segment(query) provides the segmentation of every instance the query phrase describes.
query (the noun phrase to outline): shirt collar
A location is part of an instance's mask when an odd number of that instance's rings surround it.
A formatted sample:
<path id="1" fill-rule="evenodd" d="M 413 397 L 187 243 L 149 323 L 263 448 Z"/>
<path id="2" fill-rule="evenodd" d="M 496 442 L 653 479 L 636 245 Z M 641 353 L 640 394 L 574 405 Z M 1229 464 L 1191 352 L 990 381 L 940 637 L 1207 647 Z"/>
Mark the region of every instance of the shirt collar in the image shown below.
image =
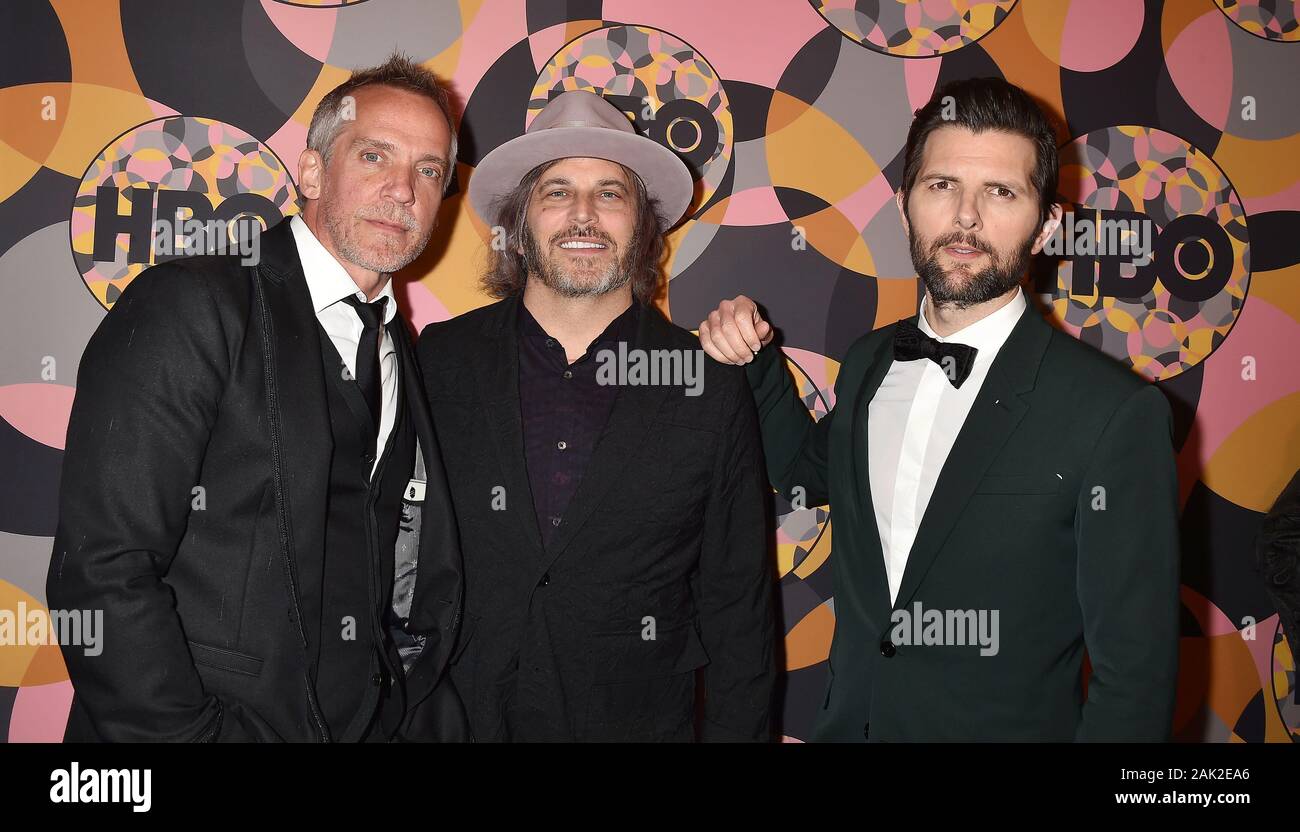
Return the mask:
<path id="1" fill-rule="evenodd" d="M 928 295 L 921 302 L 918 325 L 922 332 L 940 342 L 955 342 L 977 348 L 977 359 L 993 357 L 1010 335 L 1028 305 L 1023 290 L 1017 289 L 1016 295 L 1007 303 L 996 311 L 948 336 L 938 336 L 928 322 L 924 311 Z"/>
<path id="2" fill-rule="evenodd" d="M 315 236 L 300 215 L 296 214 L 289 220 L 315 312 L 319 313 L 351 294 L 364 302 L 368 300 L 343 267 Z M 390 275 L 376 299 L 383 296 L 388 299 L 385 308 L 385 325 L 392 321 L 398 311 Z"/>
<path id="3" fill-rule="evenodd" d="M 611 322 L 604 331 L 593 340 L 592 344 L 614 341 L 633 341 L 639 319 L 639 303 L 634 299 L 628 308 Z M 521 297 L 518 304 L 519 313 L 517 319 L 518 332 L 523 335 L 545 338 L 549 336 L 528 310 Z"/>

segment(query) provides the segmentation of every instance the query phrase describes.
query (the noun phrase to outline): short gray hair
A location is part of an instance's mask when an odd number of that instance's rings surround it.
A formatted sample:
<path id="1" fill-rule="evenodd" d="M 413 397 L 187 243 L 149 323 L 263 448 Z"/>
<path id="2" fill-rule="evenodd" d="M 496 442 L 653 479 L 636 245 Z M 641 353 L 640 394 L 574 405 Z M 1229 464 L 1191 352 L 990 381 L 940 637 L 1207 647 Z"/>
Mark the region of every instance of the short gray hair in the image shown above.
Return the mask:
<path id="1" fill-rule="evenodd" d="M 320 153 L 326 166 L 330 162 L 334 142 L 343 127 L 345 100 L 363 86 L 382 85 L 414 92 L 433 101 L 447 122 L 451 140 L 450 153 L 443 192 L 447 192 L 454 176 L 458 150 L 457 133 L 452 116 L 448 93 L 434 73 L 401 53 L 394 53 L 383 65 L 354 71 L 350 78 L 325 95 L 315 109 L 308 132 L 307 148 Z"/>

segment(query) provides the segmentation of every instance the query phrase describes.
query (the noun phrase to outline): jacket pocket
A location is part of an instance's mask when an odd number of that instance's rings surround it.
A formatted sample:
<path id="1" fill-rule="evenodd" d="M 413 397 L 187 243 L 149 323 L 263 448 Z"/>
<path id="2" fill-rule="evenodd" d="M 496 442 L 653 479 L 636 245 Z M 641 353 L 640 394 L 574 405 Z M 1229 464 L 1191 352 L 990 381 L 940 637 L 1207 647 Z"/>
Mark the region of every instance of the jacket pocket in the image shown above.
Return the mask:
<path id="1" fill-rule="evenodd" d="M 636 630 L 595 634 L 592 639 L 594 664 L 593 681 L 598 683 L 642 680 L 692 671 L 707 664 L 709 660 L 693 621 L 669 628 L 656 630 L 653 638 L 643 637 L 644 630 Z"/>
<path id="2" fill-rule="evenodd" d="M 191 640 L 187 641 L 194 663 L 252 677 L 259 677 L 264 659 L 251 655 L 199 643 Z"/>
<path id="3" fill-rule="evenodd" d="M 586 713 L 584 739 L 590 741 L 683 741 L 693 739 L 695 710 L 695 671 L 709 661 L 692 621 L 670 629 L 657 631 L 655 639 L 643 639 L 640 631 L 600 634 L 592 637 L 594 667 Z"/>

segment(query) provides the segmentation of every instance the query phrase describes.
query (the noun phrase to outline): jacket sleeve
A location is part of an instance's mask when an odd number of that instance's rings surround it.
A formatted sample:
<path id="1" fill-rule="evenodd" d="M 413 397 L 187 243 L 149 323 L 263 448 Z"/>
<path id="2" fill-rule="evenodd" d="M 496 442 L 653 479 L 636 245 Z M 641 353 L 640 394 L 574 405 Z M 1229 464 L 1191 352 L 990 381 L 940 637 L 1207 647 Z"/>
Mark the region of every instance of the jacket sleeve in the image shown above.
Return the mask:
<path id="1" fill-rule="evenodd" d="M 727 409 L 705 515 L 704 539 L 699 569 L 694 586 L 702 640 L 710 660 L 705 669 L 704 721 L 701 736 L 704 741 L 766 741 L 771 739 L 771 713 L 775 676 L 775 657 L 773 595 L 775 589 L 766 518 L 767 488 L 763 480 L 762 455 L 757 421 L 751 395 L 743 383 L 737 383 Z"/>
<path id="2" fill-rule="evenodd" d="M 64 656 L 76 694 L 100 738 L 109 741 L 209 740 L 240 731 L 236 709 L 223 716 L 221 703 L 205 691 L 191 658 L 171 588 L 163 581 L 186 527 L 209 435 L 230 368 L 228 352 L 217 309 L 201 273 L 180 264 L 166 264 L 146 270 L 132 282 L 91 338 L 80 363 L 62 470 L 60 515 L 47 583 L 50 608 L 103 610 L 103 649 L 93 657 L 80 648 L 64 647 Z"/>
<path id="3" fill-rule="evenodd" d="M 768 477 L 773 487 L 787 499 L 795 498 L 794 488 L 801 488 L 804 507 L 824 505 L 829 502 L 828 469 L 828 439 L 834 414 L 833 410 L 815 422 L 797 393 L 798 389 L 785 364 L 783 352 L 772 344 L 762 348 L 745 370 L 757 410 Z"/>
<path id="4" fill-rule="evenodd" d="M 1084 637 L 1092 669 L 1082 719 L 1075 739 L 1109 741 L 1164 741 L 1170 736 L 1176 687 L 1179 644 L 1179 575 L 1178 486 L 1172 442 L 1172 419 L 1168 403 L 1159 389 L 1149 385 L 1139 388 L 1115 411 L 1103 432 L 1081 484 L 1076 513 L 1077 571 L 1078 599 L 1084 622 Z"/>

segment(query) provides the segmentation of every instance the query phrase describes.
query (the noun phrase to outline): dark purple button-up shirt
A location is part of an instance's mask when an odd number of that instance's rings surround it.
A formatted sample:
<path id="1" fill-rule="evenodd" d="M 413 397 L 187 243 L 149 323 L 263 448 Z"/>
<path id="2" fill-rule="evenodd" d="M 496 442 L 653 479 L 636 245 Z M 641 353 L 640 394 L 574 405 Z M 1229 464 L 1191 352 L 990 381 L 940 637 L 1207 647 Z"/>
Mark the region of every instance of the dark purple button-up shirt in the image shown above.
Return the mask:
<path id="1" fill-rule="evenodd" d="M 536 513 L 544 546 L 561 523 L 611 412 L 618 386 L 597 384 L 597 353 L 602 349 L 617 350 L 618 341 L 633 343 L 639 319 L 639 306 L 635 301 L 589 345 L 586 353 L 570 365 L 560 340 L 550 337 L 520 301 L 518 308 L 519 356 L 519 391 L 526 465 Z"/>

